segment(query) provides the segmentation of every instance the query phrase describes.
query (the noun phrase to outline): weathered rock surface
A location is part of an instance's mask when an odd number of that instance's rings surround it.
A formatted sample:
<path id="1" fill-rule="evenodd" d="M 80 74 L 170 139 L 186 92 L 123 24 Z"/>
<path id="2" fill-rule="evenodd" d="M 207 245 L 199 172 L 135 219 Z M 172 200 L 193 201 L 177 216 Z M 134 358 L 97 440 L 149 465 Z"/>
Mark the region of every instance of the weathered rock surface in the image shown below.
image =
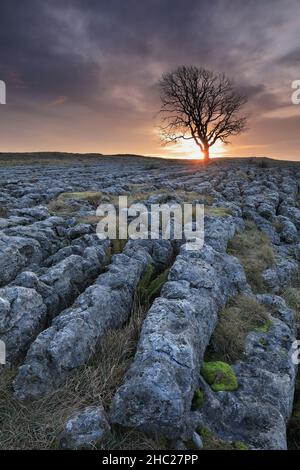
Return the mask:
<path id="1" fill-rule="evenodd" d="M 189 417 L 192 399 L 195 390 L 204 353 L 217 321 L 217 312 L 231 296 L 248 288 L 242 267 L 236 259 L 226 254 L 215 251 L 210 245 L 206 245 L 201 251 L 188 251 L 183 249 L 170 271 L 169 280 L 165 285 L 160 298 L 155 300 L 144 323 L 135 358 L 123 384 L 117 392 L 112 403 L 111 414 L 112 421 L 127 427 L 133 427 L 153 435 L 163 435 L 170 439 L 178 438 L 189 434 Z"/>
<path id="2" fill-rule="evenodd" d="M 47 270 L 46 274 L 39 277 L 33 272 L 24 271 L 16 278 L 11 287 L 0 289 L 0 297 L 3 305 L 9 303 L 10 307 L 1 317 L 0 339 L 5 341 L 7 349 L 7 362 L 11 364 L 17 360 L 28 348 L 37 335 L 45 328 L 48 321 L 71 303 L 104 268 L 108 260 L 104 246 L 86 248 L 83 252 L 83 256 L 72 255 Z"/>
<path id="3" fill-rule="evenodd" d="M 97 345 L 109 329 L 120 327 L 127 319 L 131 311 L 135 289 L 142 275 L 150 264 L 155 264 L 155 260 L 151 257 L 150 253 L 165 252 L 167 261 L 173 252 L 170 242 L 150 241 L 136 244 L 129 242 L 123 253 L 114 256 L 107 272 L 99 276 L 94 284 L 87 289 L 76 300 L 72 307 L 64 311 L 53 321 L 51 326 L 40 334 L 32 344 L 25 361 L 24 365 L 20 367 L 15 383 L 16 396 L 20 398 L 36 397 L 48 392 L 60 385 L 72 370 L 85 364 L 94 352 Z M 162 245 L 157 249 L 152 245 Z"/>
<path id="4" fill-rule="evenodd" d="M 65 424 L 64 429 L 59 439 L 59 447 L 62 449 L 88 449 L 95 448 L 95 446 L 100 444 L 103 439 L 108 433 L 110 430 L 110 426 L 108 422 L 103 408 L 99 406 L 95 407 L 88 407 L 83 410 L 78 412 L 71 416 Z"/>
<path id="5" fill-rule="evenodd" d="M 292 412 L 296 370 L 291 358 L 292 344 L 295 339 L 295 324 L 293 312 L 288 308 L 280 297 L 268 295 L 258 295 L 257 299 L 269 308 L 271 324 L 268 332 L 252 332 L 247 336 L 245 348 L 245 359 L 235 364 L 234 368 L 238 381 L 239 387 L 237 392 L 220 392 L 214 393 L 208 386 L 204 386 L 205 392 L 205 399 L 198 418 L 201 425 L 207 426 L 223 439 L 231 441 L 241 441 L 257 449 L 286 449 L 286 424 Z"/>
<path id="6" fill-rule="evenodd" d="M 17 360 L 21 354 L 25 352 L 38 332 L 42 330 L 45 325 L 47 310 L 42 298 L 35 290 L 30 288 L 13 286 L 0 289 L 0 337 L 6 346 L 6 359 L 9 364 Z"/>
<path id="7" fill-rule="evenodd" d="M 251 159 L 216 161 L 207 166 L 178 162 L 132 158 L 102 158 L 88 164 L 78 160 L 74 165 L 57 166 L 32 164 L 18 167 L 0 167 L 0 337 L 6 342 L 8 365 L 19 362 L 30 349 L 15 381 L 16 395 L 23 398 L 39 396 L 59 386 L 72 371 L 86 362 L 108 330 L 121 326 L 129 318 L 135 288 L 147 266 L 152 263 L 158 273 L 170 265 L 174 253 L 169 242 L 129 241 L 124 251 L 114 257 L 108 271 L 100 274 L 106 262 L 104 253 L 95 232 L 95 207 L 91 200 L 80 196 L 80 192 L 95 191 L 102 193 L 102 202 L 110 202 L 113 196 L 127 194 L 151 207 L 151 203 L 196 201 L 210 206 L 205 218 L 205 246 L 200 252 L 188 253 L 182 247 L 159 297 L 154 301 L 144 323 L 135 359 L 113 402 L 111 414 L 115 422 L 171 438 L 179 448 L 184 447 L 183 438 L 192 439 L 197 425 L 203 423 L 222 439 L 246 442 L 250 448 L 286 449 L 286 424 L 290 415 L 293 399 L 295 372 L 290 356 L 290 347 L 295 335 L 294 315 L 279 296 L 299 279 L 300 237 L 299 165 Z M 237 230 L 243 231 L 245 222 L 250 219 L 269 238 L 275 255 L 275 262 L 262 274 L 267 291 L 258 298 L 270 312 L 272 322 L 268 331 L 248 334 L 243 360 L 233 365 L 239 381 L 239 389 L 235 392 L 213 392 L 199 374 L 204 353 L 218 318 L 217 313 L 236 292 L 242 291 L 252 295 L 240 264 L 226 253 L 228 242 Z M 64 447 L 86 447 L 102 441 L 98 408 L 84 411 L 71 421 Z M 63 193 L 74 193 L 69 199 L 67 215 L 54 215 L 48 204 Z M 205 391 L 205 402 L 200 412 L 191 412 L 191 402 L 195 389 L 200 385 Z M 177 251 L 182 241 L 172 243 Z M 194 445 L 202 446 L 199 440 Z"/>

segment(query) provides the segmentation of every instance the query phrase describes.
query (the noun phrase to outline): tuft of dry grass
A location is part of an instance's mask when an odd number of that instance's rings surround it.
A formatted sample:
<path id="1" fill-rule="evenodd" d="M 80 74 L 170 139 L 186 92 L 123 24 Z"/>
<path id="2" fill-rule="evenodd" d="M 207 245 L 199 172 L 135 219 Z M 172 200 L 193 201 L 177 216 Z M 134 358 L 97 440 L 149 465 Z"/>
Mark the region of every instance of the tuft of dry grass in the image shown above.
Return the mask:
<path id="1" fill-rule="evenodd" d="M 228 217 L 233 215 L 232 211 L 228 208 L 224 207 L 220 207 L 208 206 L 206 205 L 204 211 L 205 209 L 205 215 L 209 216 L 222 217 Z"/>
<path id="2" fill-rule="evenodd" d="M 293 286 L 295 287 L 290 287 L 284 291 L 282 295 L 285 300 L 287 305 L 292 309 L 294 310 L 295 314 L 296 325 L 297 327 L 298 332 L 300 332 L 300 288 Z"/>
<path id="3" fill-rule="evenodd" d="M 166 203 L 174 198 L 174 197 L 182 199 L 183 203 L 191 203 L 195 201 L 207 204 L 212 204 L 214 198 L 212 196 L 205 194 L 201 194 L 195 191 L 188 191 L 180 189 L 172 190 L 165 188 L 153 189 L 153 186 L 149 183 L 145 183 L 143 184 L 132 184 L 131 186 L 132 192 L 130 196 L 129 201 L 138 201 L 142 202 L 142 201 L 147 199 L 151 196 L 161 194 L 163 197 L 162 203 Z"/>
<path id="4" fill-rule="evenodd" d="M 223 361 L 232 363 L 242 358 L 245 347 L 245 339 L 249 332 L 256 330 L 263 331 L 268 328 L 270 321 L 268 313 L 265 307 L 254 298 L 241 294 L 239 294 L 229 302 L 228 306 L 219 312 L 219 320 L 211 339 L 208 353 L 209 357 Z"/>
<path id="5" fill-rule="evenodd" d="M 61 216 L 71 216 L 77 212 L 77 208 L 71 205 L 70 201 L 74 200 L 77 201 L 88 202 L 93 208 L 97 208 L 101 200 L 102 196 L 102 192 L 92 191 L 87 191 L 83 192 L 78 192 L 62 193 L 56 198 L 49 202 L 48 207 L 50 213 Z"/>
<path id="6" fill-rule="evenodd" d="M 262 293 L 268 290 L 262 277 L 262 272 L 271 266 L 275 261 L 275 254 L 268 238 L 263 232 L 261 232 L 253 222 L 247 220 L 245 231 L 241 233 L 237 233 L 228 243 L 228 253 L 238 258 L 241 262 L 244 268 L 246 274 L 247 280 L 255 293 Z"/>
<path id="7" fill-rule="evenodd" d="M 65 385 L 56 391 L 40 399 L 30 402 L 17 401 L 13 396 L 12 383 L 17 370 L 7 370 L 0 374 L 0 449 L 50 449 L 57 448 L 57 438 L 63 429 L 64 424 L 71 414 L 87 406 L 102 404 L 107 411 L 113 397 L 133 359 L 142 323 L 149 306 L 141 306 L 138 298 L 136 298 L 130 320 L 122 328 L 110 332 L 103 341 L 88 364 L 71 375 Z M 155 441 L 140 433 L 133 430 L 125 430 L 114 426 L 111 435 L 103 445 L 106 449 L 164 449 L 164 443 Z"/>
<path id="8" fill-rule="evenodd" d="M 7 218 L 7 214 L 8 214 L 7 208 L 1 205 L 0 206 L 0 218 Z"/>

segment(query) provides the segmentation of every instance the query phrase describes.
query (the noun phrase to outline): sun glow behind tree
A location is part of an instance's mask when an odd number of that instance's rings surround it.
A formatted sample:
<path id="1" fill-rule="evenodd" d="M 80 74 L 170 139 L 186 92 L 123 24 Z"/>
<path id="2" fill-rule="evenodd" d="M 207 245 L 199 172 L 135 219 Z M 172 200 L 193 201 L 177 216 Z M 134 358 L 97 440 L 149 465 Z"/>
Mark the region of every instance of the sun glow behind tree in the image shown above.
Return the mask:
<path id="1" fill-rule="evenodd" d="M 175 143 L 168 146 L 168 157 L 173 157 L 199 160 L 199 149 L 197 145 L 191 140 L 187 141 L 179 141 Z M 220 157 L 225 156 L 227 150 L 222 142 L 217 142 L 211 149 L 210 154 L 211 158 L 216 158 Z"/>

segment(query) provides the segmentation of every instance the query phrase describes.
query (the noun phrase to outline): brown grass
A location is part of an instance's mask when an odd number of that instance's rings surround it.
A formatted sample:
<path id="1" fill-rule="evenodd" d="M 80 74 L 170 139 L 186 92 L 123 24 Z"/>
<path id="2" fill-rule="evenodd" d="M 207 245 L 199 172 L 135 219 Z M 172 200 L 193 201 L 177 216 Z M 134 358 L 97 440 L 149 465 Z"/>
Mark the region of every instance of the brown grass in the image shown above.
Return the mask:
<path id="1" fill-rule="evenodd" d="M 205 215 L 209 216 L 222 217 L 228 217 L 233 215 L 232 211 L 228 208 L 224 207 L 220 207 L 208 206 L 206 204 L 205 209 Z"/>
<path id="2" fill-rule="evenodd" d="M 264 306 L 251 297 L 240 294 L 229 302 L 228 306 L 220 311 L 219 316 L 219 321 L 215 330 L 212 336 L 208 352 L 210 358 L 232 363 L 242 358 L 245 347 L 245 339 L 248 333 L 255 330 L 259 330 L 263 331 L 267 329 L 270 323 L 269 317 L 267 311 Z"/>
<path id="3" fill-rule="evenodd" d="M 6 218 L 8 214 L 8 211 L 6 207 L 2 206 L 0 206 L 0 218 Z"/>
<path id="4" fill-rule="evenodd" d="M 257 228 L 253 222 L 247 220 L 245 231 L 241 233 L 236 234 L 234 238 L 228 243 L 228 253 L 238 258 L 241 262 L 245 271 L 247 279 L 252 288 L 255 293 L 262 293 L 268 290 L 262 277 L 262 272 L 271 266 L 275 261 L 275 255 L 269 240 L 267 236 Z"/>
<path id="5" fill-rule="evenodd" d="M 300 330 L 300 288 L 293 286 L 295 287 L 290 287 L 284 291 L 282 295 L 286 302 L 289 307 L 294 310 L 295 314 L 296 326 L 299 334 Z"/>
<path id="6" fill-rule="evenodd" d="M 92 191 L 86 191 L 84 192 L 80 192 L 62 193 L 56 198 L 49 202 L 48 207 L 50 213 L 53 214 L 63 216 L 70 216 L 76 213 L 78 209 L 75 205 L 75 207 L 70 204 L 70 200 L 81 201 L 85 201 L 89 203 L 95 209 L 97 208 L 101 200 L 102 196 L 102 192 Z"/>
<path id="7" fill-rule="evenodd" d="M 212 196 L 205 194 L 201 194 L 195 191 L 189 191 L 178 189 L 172 191 L 172 190 L 164 188 L 154 189 L 151 183 L 145 183 L 143 184 L 131 184 L 132 193 L 130 193 L 129 202 L 133 203 L 132 202 L 137 200 L 142 202 L 144 200 L 148 199 L 150 196 L 155 195 L 162 194 L 163 198 L 162 203 L 170 201 L 175 197 L 181 198 L 184 203 L 191 203 L 194 201 L 201 201 L 201 203 L 212 204 L 213 200 Z"/>
<path id="8" fill-rule="evenodd" d="M 23 403 L 14 399 L 12 391 L 12 381 L 17 371 L 6 371 L 0 377 L 0 449 L 50 449 L 57 448 L 57 438 L 60 433 L 67 418 L 74 412 L 88 406 L 101 403 L 107 410 L 113 397 L 133 359 L 142 323 L 147 310 L 147 306 L 141 307 L 138 299 L 136 299 L 130 320 L 123 328 L 109 333 L 87 366 L 77 371 L 69 379 L 65 385 L 48 396 L 32 402 Z M 104 444 L 104 448 L 111 449 L 164 449 L 164 444 L 153 440 L 138 432 L 131 430 L 127 431 L 113 426 L 111 435 Z"/>

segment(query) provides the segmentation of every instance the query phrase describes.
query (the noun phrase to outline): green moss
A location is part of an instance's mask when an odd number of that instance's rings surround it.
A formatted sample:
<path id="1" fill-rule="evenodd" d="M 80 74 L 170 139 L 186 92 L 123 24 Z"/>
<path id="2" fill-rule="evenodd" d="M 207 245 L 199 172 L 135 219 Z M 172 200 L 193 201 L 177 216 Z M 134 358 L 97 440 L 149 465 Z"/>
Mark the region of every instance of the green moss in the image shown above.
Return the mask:
<path id="1" fill-rule="evenodd" d="M 204 394 L 203 390 L 199 388 L 195 391 L 194 396 L 192 402 L 192 410 L 196 410 L 201 408 L 203 406 L 204 400 Z"/>
<path id="2" fill-rule="evenodd" d="M 229 364 L 219 361 L 214 362 L 204 362 L 201 372 L 202 376 L 215 392 L 224 391 L 234 391 L 238 389 L 238 383 L 237 378 L 233 370 Z"/>
<path id="3" fill-rule="evenodd" d="M 236 450 L 233 443 L 229 441 L 225 441 L 221 439 L 213 433 L 207 428 L 203 426 L 199 426 L 196 430 L 199 435 L 201 436 L 203 443 L 203 449 L 206 450 Z"/>
<path id="4" fill-rule="evenodd" d="M 256 327 L 254 331 L 263 333 L 267 333 L 269 330 L 272 324 L 272 322 L 269 318 L 264 325 Z"/>
<path id="5" fill-rule="evenodd" d="M 265 347 L 265 345 L 266 347 L 268 343 L 266 339 L 264 338 L 260 338 L 259 341 L 260 344 Z"/>
<path id="6" fill-rule="evenodd" d="M 235 449 L 238 450 L 249 450 L 249 448 L 245 443 L 238 441 L 237 441 L 233 443 Z"/>

